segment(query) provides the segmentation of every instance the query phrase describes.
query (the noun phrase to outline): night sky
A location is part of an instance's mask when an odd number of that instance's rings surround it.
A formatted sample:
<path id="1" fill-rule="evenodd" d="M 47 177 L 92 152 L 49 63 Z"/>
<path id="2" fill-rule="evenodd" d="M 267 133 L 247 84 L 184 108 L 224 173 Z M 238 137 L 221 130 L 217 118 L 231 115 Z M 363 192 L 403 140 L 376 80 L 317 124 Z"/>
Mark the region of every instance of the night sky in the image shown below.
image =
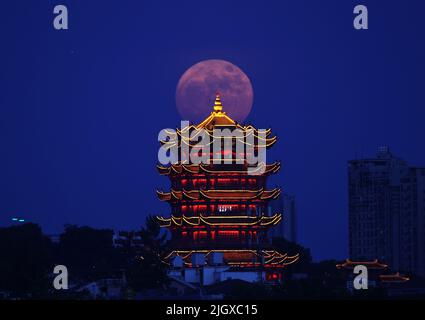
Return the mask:
<path id="1" fill-rule="evenodd" d="M 204 59 L 225 59 L 239 66 L 250 78 L 254 91 L 254 105 L 247 121 L 259 128 L 272 127 L 279 139 L 268 155 L 269 160 L 280 160 L 284 163 L 280 173 L 271 179 L 269 186 L 280 185 L 287 192 L 296 196 L 298 208 L 298 231 L 300 243 L 311 248 L 314 259 L 345 258 L 348 252 L 347 160 L 357 157 L 374 155 L 378 145 L 389 145 L 392 151 L 415 165 L 425 165 L 425 1 L 345 1 L 339 0 L 281 1 L 163 1 L 3 0 L 0 5 L 0 226 L 9 226 L 14 215 L 40 224 L 47 234 L 59 234 L 67 223 L 117 229 L 138 229 L 147 214 L 169 214 L 168 205 L 159 201 L 154 193 L 156 188 L 169 189 L 168 180 L 157 173 L 158 132 L 165 127 L 178 127 L 180 119 L 175 106 L 175 90 L 179 77 L 192 65 Z M 369 30 L 359 32 L 353 28 L 353 7 L 358 4 L 367 4 L 369 11 Z M 69 11 L 69 30 L 59 31 L 53 28 L 53 7 L 58 4 L 66 4 Z"/>

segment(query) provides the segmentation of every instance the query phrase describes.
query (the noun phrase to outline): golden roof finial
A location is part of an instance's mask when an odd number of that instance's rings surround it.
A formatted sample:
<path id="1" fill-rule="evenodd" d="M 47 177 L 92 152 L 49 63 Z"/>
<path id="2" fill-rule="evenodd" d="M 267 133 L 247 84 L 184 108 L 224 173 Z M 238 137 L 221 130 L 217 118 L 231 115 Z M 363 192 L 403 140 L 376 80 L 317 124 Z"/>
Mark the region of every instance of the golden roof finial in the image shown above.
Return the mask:
<path id="1" fill-rule="evenodd" d="M 216 97 L 214 104 L 214 108 L 213 106 L 215 112 L 222 112 L 222 105 L 220 97 L 220 94 L 217 90 Z"/>

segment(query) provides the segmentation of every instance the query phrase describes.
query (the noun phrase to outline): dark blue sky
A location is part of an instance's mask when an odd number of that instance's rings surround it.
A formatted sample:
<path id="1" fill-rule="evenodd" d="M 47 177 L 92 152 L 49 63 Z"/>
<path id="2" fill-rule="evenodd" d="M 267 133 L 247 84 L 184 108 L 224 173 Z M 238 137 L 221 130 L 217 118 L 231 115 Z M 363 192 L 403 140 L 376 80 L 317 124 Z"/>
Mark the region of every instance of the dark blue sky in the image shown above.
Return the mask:
<path id="1" fill-rule="evenodd" d="M 300 243 L 311 248 L 314 258 L 345 258 L 347 254 L 347 160 L 362 155 L 374 155 L 377 145 L 388 144 L 393 152 L 415 165 L 425 165 L 425 1 L 352 1 L 348 0 L 272 1 L 84 1 L 80 0 L 20 1 L 5 0 L 0 3 L 0 226 L 8 225 L 11 217 L 17 215 L 41 224 L 46 233 L 59 233 L 65 223 L 124 229 L 136 228 L 142 224 L 147 213 L 168 214 L 168 206 L 156 200 L 155 188 L 168 189 L 168 181 L 155 170 L 158 149 L 157 134 L 162 128 L 178 126 L 180 120 L 175 105 L 174 94 L 178 79 L 188 67 L 204 59 L 225 59 L 237 65 L 251 78 L 254 90 L 254 106 L 247 121 L 261 128 L 271 126 L 280 139 L 268 155 L 270 160 L 283 160 L 283 169 L 271 182 L 297 197 L 299 214 L 298 229 Z M 369 11 L 369 31 L 355 31 L 352 25 L 353 7 L 358 4 L 367 4 Z M 66 3 L 69 11 L 69 31 L 53 30 L 53 6 Z"/>

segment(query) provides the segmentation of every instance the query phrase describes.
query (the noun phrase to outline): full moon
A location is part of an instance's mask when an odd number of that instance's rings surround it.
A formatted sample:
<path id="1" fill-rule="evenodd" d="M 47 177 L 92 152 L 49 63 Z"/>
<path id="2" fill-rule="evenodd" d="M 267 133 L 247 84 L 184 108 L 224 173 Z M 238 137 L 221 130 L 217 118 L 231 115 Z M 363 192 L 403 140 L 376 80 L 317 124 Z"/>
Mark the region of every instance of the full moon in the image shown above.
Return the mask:
<path id="1" fill-rule="evenodd" d="M 176 90 L 176 100 L 177 108 L 183 120 L 188 120 L 194 123 L 198 123 L 207 117 L 211 113 L 217 91 L 220 94 L 224 112 L 236 121 L 241 122 L 246 119 L 251 110 L 253 102 L 253 91 L 251 83 L 246 74 L 237 66 L 227 61 L 221 60 L 207 60 L 197 63 L 184 72 L 179 81 Z"/>

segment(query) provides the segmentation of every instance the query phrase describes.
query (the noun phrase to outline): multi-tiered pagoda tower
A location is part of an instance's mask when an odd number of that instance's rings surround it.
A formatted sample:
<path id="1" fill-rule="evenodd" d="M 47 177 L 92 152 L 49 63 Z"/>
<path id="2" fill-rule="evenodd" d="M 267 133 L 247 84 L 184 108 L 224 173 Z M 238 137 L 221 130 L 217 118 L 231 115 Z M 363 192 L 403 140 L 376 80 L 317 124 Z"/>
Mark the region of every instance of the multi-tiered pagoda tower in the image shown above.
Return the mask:
<path id="1" fill-rule="evenodd" d="M 160 225 L 169 229 L 172 235 L 171 244 L 172 249 L 164 260 L 169 263 L 174 257 L 179 257 L 186 268 L 197 267 L 201 264 L 209 265 L 219 263 L 230 268 L 249 271 L 275 270 L 298 260 L 298 255 L 292 256 L 273 250 L 267 235 L 268 229 L 281 221 L 282 217 L 281 213 L 268 214 L 268 202 L 280 196 L 280 188 L 267 189 L 266 182 L 268 176 L 277 172 L 280 168 L 279 161 L 271 164 L 259 163 L 254 169 L 245 161 L 237 165 L 235 160 L 245 156 L 232 147 L 232 159 L 228 159 L 221 151 L 222 164 L 212 163 L 217 154 L 210 152 L 211 164 L 194 164 L 190 161 L 181 161 L 169 166 L 157 165 L 160 174 L 168 176 L 171 182 L 171 189 L 167 192 L 157 191 L 160 200 L 169 202 L 171 209 L 171 217 L 157 217 Z M 171 146 L 175 145 L 181 152 L 183 144 L 191 149 L 200 147 L 188 139 L 186 135 L 194 130 L 204 129 L 211 139 L 223 139 L 225 144 L 226 138 L 214 136 L 213 129 L 240 129 L 246 135 L 254 135 L 255 146 L 261 141 L 266 148 L 270 148 L 276 141 L 276 137 L 271 137 L 271 129 L 266 130 L 263 139 L 258 134 L 258 130 L 251 126 L 241 126 L 223 112 L 219 94 L 217 95 L 211 115 L 197 126 L 191 125 L 174 132 L 167 132 L 171 138 L 161 143 Z M 205 259 L 194 259 L 194 255 L 198 256 L 203 255 Z M 234 147 L 236 138 L 229 137 Z M 209 259 L 217 255 L 220 259 Z"/>

